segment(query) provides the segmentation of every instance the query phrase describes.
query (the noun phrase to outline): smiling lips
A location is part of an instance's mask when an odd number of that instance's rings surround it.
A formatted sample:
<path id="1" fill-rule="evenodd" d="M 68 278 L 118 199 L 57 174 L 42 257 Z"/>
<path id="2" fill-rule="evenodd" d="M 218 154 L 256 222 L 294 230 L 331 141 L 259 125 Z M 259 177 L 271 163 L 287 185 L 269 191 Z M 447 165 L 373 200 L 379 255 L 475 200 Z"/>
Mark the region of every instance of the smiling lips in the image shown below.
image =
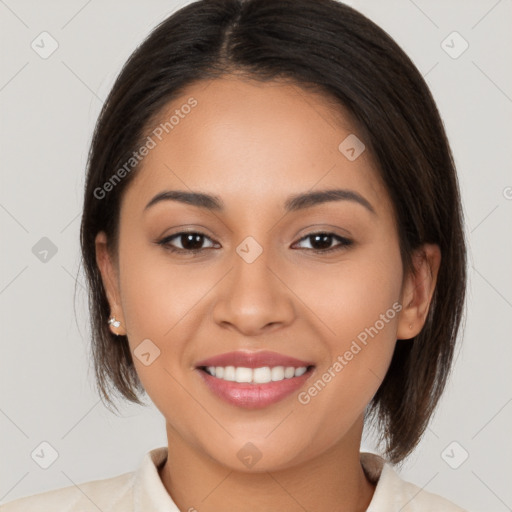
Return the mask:
<path id="1" fill-rule="evenodd" d="M 283 399 L 301 387 L 311 374 L 314 366 L 311 362 L 300 360 L 269 351 L 253 352 L 238 351 L 215 356 L 199 362 L 196 366 L 203 380 L 212 392 L 232 405 L 247 408 L 262 408 L 277 402 Z"/>

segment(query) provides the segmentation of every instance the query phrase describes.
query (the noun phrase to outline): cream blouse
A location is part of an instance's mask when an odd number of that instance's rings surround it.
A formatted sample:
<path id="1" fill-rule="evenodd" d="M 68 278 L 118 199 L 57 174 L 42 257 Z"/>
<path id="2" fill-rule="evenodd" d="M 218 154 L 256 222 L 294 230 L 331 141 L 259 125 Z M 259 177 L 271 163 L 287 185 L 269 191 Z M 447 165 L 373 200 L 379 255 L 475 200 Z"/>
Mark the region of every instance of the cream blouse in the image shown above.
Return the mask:
<path id="1" fill-rule="evenodd" d="M 175 512 L 180 512 L 161 481 L 158 470 L 167 458 L 167 447 L 160 447 L 147 452 L 136 471 L 122 474 L 111 478 L 86 482 L 81 484 L 48 491 L 15 500 L 0 506 L 0 512 L 99 512 Z M 369 453 L 361 453 L 361 463 L 369 479 L 376 483 L 376 488 L 367 512 L 468 512 L 441 497 L 423 490 L 414 484 L 402 480 L 392 467 L 379 456 Z"/>

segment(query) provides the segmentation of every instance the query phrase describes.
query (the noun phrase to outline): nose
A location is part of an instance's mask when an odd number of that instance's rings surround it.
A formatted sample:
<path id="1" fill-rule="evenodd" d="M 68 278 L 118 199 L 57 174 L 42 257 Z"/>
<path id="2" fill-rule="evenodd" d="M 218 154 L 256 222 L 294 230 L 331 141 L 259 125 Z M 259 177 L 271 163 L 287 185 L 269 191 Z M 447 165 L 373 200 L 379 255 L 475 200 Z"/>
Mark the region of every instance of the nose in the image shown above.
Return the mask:
<path id="1" fill-rule="evenodd" d="M 295 311 L 293 301 L 293 293 L 277 270 L 278 266 L 268 254 L 266 250 L 255 261 L 249 263 L 235 253 L 233 257 L 233 268 L 219 286 L 213 312 L 213 319 L 219 326 L 237 331 L 245 336 L 255 336 L 259 334 L 264 334 L 291 324 L 295 316 Z"/>

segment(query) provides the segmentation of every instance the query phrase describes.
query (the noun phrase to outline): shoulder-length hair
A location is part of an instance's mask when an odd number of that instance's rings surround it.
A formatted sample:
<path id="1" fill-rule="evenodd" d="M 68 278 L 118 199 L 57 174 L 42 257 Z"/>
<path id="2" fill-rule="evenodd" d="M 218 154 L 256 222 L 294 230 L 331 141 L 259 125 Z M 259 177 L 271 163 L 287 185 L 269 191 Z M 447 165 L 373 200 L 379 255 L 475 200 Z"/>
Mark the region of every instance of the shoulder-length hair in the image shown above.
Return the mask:
<path id="1" fill-rule="evenodd" d="M 115 172 L 124 165 L 147 138 L 151 125 L 167 104 L 195 82 L 235 74 L 262 81 L 285 79 L 307 90 L 316 91 L 350 113 L 358 124 L 390 196 L 396 217 L 404 272 L 412 271 L 412 252 L 426 242 L 440 245 L 442 258 L 435 290 L 426 322 L 421 332 L 412 340 L 398 340 L 389 370 L 368 408 L 366 420 L 376 421 L 389 461 L 399 462 L 411 452 L 421 437 L 444 389 L 453 358 L 456 339 L 463 312 L 466 282 L 466 252 L 460 196 L 454 162 L 441 119 L 432 96 L 422 76 L 409 58 L 387 33 L 359 12 L 334 0 L 200 0 L 185 6 L 159 24 L 133 53 L 123 67 L 102 109 L 94 132 L 89 155 L 81 230 L 81 247 L 88 284 L 92 332 L 92 353 L 98 390 L 107 405 L 115 405 L 110 395 L 112 391 L 130 401 L 141 404 L 138 393 L 144 391 L 136 373 L 126 337 L 117 338 L 108 329 L 109 306 L 95 257 L 95 236 L 100 230 L 106 232 L 112 254 L 116 254 L 120 204 L 123 192 L 136 173 L 137 166 L 106 193 L 99 193 Z"/>

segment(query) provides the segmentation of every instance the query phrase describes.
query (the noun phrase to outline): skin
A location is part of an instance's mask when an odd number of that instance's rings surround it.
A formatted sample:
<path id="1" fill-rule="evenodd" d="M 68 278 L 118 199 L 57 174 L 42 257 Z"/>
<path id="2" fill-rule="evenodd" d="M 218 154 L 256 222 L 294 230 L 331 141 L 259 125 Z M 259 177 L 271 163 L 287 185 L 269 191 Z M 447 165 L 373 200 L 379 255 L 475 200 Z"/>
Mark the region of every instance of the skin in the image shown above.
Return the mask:
<path id="1" fill-rule="evenodd" d="M 222 510 L 365 511 L 376 487 L 366 479 L 359 460 L 364 410 L 386 375 L 396 342 L 417 335 L 424 324 L 435 285 L 441 255 L 437 245 L 424 245 L 415 256 L 415 271 L 403 276 L 396 222 L 390 199 L 368 150 L 351 162 L 337 149 L 341 141 L 358 129 L 345 111 L 337 110 L 322 96 L 283 82 L 260 83 L 235 76 L 194 84 L 161 115 L 165 120 L 192 95 L 199 103 L 146 157 L 126 191 L 121 204 L 118 254 L 110 256 L 103 231 L 96 238 L 97 260 L 113 314 L 122 324 L 112 332 L 127 335 L 132 352 L 144 339 L 150 339 L 162 352 L 148 367 L 134 357 L 135 366 L 147 393 L 166 419 L 169 457 L 159 473 L 163 483 L 180 510 L 218 511 Z M 271 350 L 315 363 L 315 371 L 300 391 L 306 390 L 346 351 L 360 332 L 371 326 L 397 301 L 403 308 L 306 406 L 298 402 L 296 393 L 264 409 L 246 410 L 223 402 L 207 389 L 194 364 L 210 356 L 237 350 Z M 284 214 L 284 202 L 288 195 L 333 188 L 351 189 L 365 198 L 374 207 L 374 214 L 355 201 L 332 201 Z M 158 192 L 174 189 L 200 191 L 221 197 L 226 210 L 214 212 L 174 201 L 162 201 L 144 211 L 145 206 Z M 205 234 L 202 254 L 175 254 L 154 242 L 187 229 Z M 323 247 L 305 235 L 326 231 L 353 240 L 353 245 L 328 253 L 314 253 L 311 249 Z M 250 265 L 235 250 L 250 235 L 264 250 Z M 263 456 L 251 469 L 245 466 L 236 455 L 248 441 L 254 444 Z M 188 241 L 176 236 L 171 243 L 181 249 Z M 330 247 L 339 246 L 339 240 L 333 236 Z"/>

